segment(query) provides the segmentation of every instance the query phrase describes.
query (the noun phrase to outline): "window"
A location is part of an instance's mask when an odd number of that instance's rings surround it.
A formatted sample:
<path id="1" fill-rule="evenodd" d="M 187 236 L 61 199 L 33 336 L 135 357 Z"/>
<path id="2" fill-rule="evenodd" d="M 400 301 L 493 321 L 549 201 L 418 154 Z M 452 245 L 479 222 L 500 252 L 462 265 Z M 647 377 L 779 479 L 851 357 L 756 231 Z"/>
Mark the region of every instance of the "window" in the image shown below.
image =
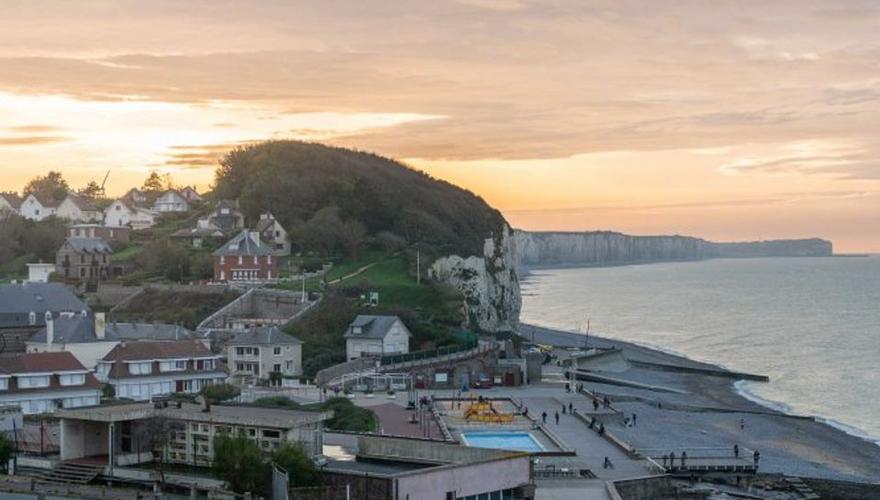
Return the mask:
<path id="1" fill-rule="evenodd" d="M 281 372 L 281 364 L 274 364 L 273 367 L 273 371 L 276 372 Z"/>
<path id="2" fill-rule="evenodd" d="M 160 372 L 181 371 L 186 370 L 186 360 L 169 360 L 160 362 Z"/>
<path id="3" fill-rule="evenodd" d="M 221 254 L 220 259 L 220 264 L 223 265 L 225 264 L 225 256 L 222 256 Z"/>
<path id="4" fill-rule="evenodd" d="M 0 378 L 0 391 L 3 391 L 8 390 L 8 378 Z"/>
<path id="5" fill-rule="evenodd" d="M 287 362 L 286 360 L 286 368 L 289 372 L 289 370 L 293 370 L 293 361 L 288 360 Z"/>
<path id="6" fill-rule="evenodd" d="M 268 438 L 273 438 L 277 439 L 280 438 L 280 432 L 275 430 L 263 430 L 262 433 L 263 437 Z"/>
<path id="7" fill-rule="evenodd" d="M 61 374 L 59 378 L 59 383 L 63 386 L 68 386 L 83 385 L 85 382 L 85 374 Z"/>
<path id="8" fill-rule="evenodd" d="M 281 355 L 281 347 L 274 347 L 273 350 L 273 355 L 277 356 Z"/>
<path id="9" fill-rule="evenodd" d="M 135 375 L 142 375 L 151 373 L 151 362 L 140 362 L 136 363 L 130 363 L 128 367 L 130 374 Z"/>
<path id="10" fill-rule="evenodd" d="M 35 388 L 48 387 L 50 383 L 50 379 L 49 375 L 41 375 L 39 376 L 22 376 L 18 377 L 18 386 L 21 390 L 21 388 Z"/>
<path id="11" fill-rule="evenodd" d="M 238 264 L 241 265 L 243 264 L 243 256 L 239 255 L 238 258 Z"/>

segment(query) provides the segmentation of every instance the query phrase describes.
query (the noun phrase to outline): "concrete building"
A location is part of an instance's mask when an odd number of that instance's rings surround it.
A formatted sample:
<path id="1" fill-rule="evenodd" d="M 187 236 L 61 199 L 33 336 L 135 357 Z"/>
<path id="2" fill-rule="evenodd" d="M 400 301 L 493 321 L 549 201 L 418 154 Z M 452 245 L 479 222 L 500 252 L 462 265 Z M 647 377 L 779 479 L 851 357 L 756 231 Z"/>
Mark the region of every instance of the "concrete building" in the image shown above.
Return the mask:
<path id="1" fill-rule="evenodd" d="M 68 226 L 68 236 L 72 237 L 87 238 L 101 238 L 108 242 L 115 242 L 126 243 L 130 241 L 131 228 L 127 226 L 107 226 L 99 224 L 75 224 Z"/>
<path id="2" fill-rule="evenodd" d="M 76 297 L 67 287 L 57 283 L 27 283 L 21 284 L 0 284 L 0 356 L 26 352 L 25 342 L 35 333 L 44 327 L 47 312 L 51 313 L 51 317 L 78 314 L 89 309 L 87 305 Z"/>
<path id="3" fill-rule="evenodd" d="M 121 342 L 110 350 L 107 355 L 98 361 L 96 373 L 98 379 L 114 386 L 117 397 L 124 397 L 136 400 L 148 400 L 155 396 L 177 393 L 197 393 L 205 386 L 224 382 L 227 378 L 226 370 L 218 355 L 213 353 L 199 341 L 182 340 L 180 341 L 159 341 Z"/>
<path id="4" fill-rule="evenodd" d="M 188 212 L 190 209 L 189 201 L 176 190 L 169 190 L 160 195 L 156 200 L 153 206 L 153 210 L 158 213 Z"/>
<path id="5" fill-rule="evenodd" d="M 302 374 L 302 341 L 281 331 L 277 326 L 259 327 L 238 333 L 227 343 L 227 359 L 231 376 L 244 380 L 269 379 L 272 373 L 277 373 L 281 376 L 298 376 Z"/>
<path id="6" fill-rule="evenodd" d="M 144 207 L 138 206 L 124 198 L 115 201 L 104 210 L 104 226 L 121 227 L 126 226 L 134 230 L 141 230 L 146 229 L 155 225 L 158 214 Z"/>
<path id="7" fill-rule="evenodd" d="M 50 274 L 56 271 L 56 265 L 53 263 L 28 263 L 26 265 L 28 269 L 28 282 L 48 283 Z"/>
<path id="8" fill-rule="evenodd" d="M 10 212 L 18 214 L 19 212 L 22 201 L 20 197 L 16 193 L 0 192 L 0 215 L 4 212 Z"/>
<path id="9" fill-rule="evenodd" d="M 34 334 L 26 343 L 26 352 L 70 352 L 86 367 L 91 370 L 96 369 L 98 361 L 103 358 L 115 347 L 122 342 L 157 341 L 197 340 L 196 334 L 178 325 L 147 323 L 107 323 L 103 312 L 60 317 L 47 322 L 47 326 Z"/>
<path id="10" fill-rule="evenodd" d="M 147 435 L 160 431 L 167 442 L 162 451 L 166 462 L 194 466 L 210 467 L 214 459 L 213 440 L 218 435 L 242 435 L 253 439 L 262 450 L 271 451 L 284 442 L 296 442 L 301 444 L 309 455 L 314 457 L 320 454 L 323 446 L 323 422 L 332 417 L 332 412 L 311 412 L 282 409 L 185 403 L 164 400 L 151 403 L 130 403 L 60 411 L 57 415 L 60 420 L 61 460 L 88 458 L 90 462 L 106 464 L 105 475 L 113 475 L 113 468 L 152 462 L 154 457 Z"/>
<path id="11" fill-rule="evenodd" d="M 346 346 L 346 354 L 349 361 L 366 355 L 377 356 L 388 354 L 400 354 L 409 352 L 409 340 L 412 334 L 398 316 L 391 316 L 358 315 L 345 332 Z"/>
<path id="12" fill-rule="evenodd" d="M 68 237 L 56 253 L 56 268 L 58 273 L 66 279 L 77 279 L 83 281 L 93 282 L 107 279 L 110 275 L 111 262 L 110 257 L 113 251 L 109 244 L 101 238 L 90 238 Z"/>
<path id="13" fill-rule="evenodd" d="M 56 216 L 74 222 L 94 222 L 101 221 L 103 217 L 101 211 L 86 197 L 75 194 L 69 193 L 65 198 L 58 206 L 56 212 Z"/>
<path id="14" fill-rule="evenodd" d="M 256 231 L 259 232 L 262 241 L 269 245 L 276 256 L 283 256 L 290 255 L 291 251 L 291 245 L 288 233 L 277 219 L 270 213 L 265 213 L 260 215 L 260 219 L 257 225 Z"/>
<path id="15" fill-rule="evenodd" d="M 32 414 L 53 412 L 57 408 L 73 408 L 98 404 L 100 399 L 101 385 L 96 379 L 72 354 L 65 352 L 57 353 L 28 353 L 4 359 L 0 366 L 0 405 L 18 405 L 24 414 Z"/>
<path id="16" fill-rule="evenodd" d="M 369 492 L 371 497 L 399 500 L 524 500 L 536 497 L 532 459 L 527 453 L 469 447 L 424 439 L 377 436 L 359 436 L 356 449 L 338 454 L 321 467 L 324 484 L 331 487 L 348 486 L 354 497 L 361 499 L 364 492 Z"/>
<path id="17" fill-rule="evenodd" d="M 259 233 L 251 232 L 244 230 L 213 253 L 214 261 L 214 282 L 246 282 L 259 283 L 278 279 L 277 260 L 273 255 L 273 251 L 267 246 L 261 243 Z"/>
<path id="18" fill-rule="evenodd" d="M 29 194 L 22 202 L 19 209 L 19 214 L 24 217 L 31 220 L 40 221 L 51 216 L 56 215 L 60 202 L 49 197 L 36 194 Z"/>

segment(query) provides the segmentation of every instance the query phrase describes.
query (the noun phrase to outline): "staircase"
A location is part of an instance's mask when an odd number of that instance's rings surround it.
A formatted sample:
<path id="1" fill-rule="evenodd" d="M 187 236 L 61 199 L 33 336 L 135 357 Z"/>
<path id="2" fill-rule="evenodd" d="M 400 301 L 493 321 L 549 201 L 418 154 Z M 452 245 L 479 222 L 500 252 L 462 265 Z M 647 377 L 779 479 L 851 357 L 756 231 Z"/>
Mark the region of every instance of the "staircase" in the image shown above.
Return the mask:
<path id="1" fill-rule="evenodd" d="M 96 464 L 87 464 L 72 462 L 60 462 L 51 471 L 41 474 L 36 477 L 39 481 L 64 484 L 87 484 L 103 472 L 104 466 Z"/>
<path id="2" fill-rule="evenodd" d="M 798 477 L 786 476 L 785 479 L 798 493 L 804 500 L 819 500 L 822 498 L 817 494 L 807 485 Z"/>

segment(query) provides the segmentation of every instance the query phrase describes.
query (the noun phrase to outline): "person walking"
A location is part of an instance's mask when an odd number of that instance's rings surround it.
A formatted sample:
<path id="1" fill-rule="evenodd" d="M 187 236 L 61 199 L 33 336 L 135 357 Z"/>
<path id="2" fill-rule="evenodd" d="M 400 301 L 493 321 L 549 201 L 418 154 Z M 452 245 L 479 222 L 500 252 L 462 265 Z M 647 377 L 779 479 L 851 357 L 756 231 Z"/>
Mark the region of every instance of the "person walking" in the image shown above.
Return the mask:
<path id="1" fill-rule="evenodd" d="M 597 412 L 599 408 L 599 404 L 598 399 L 594 397 L 592 401 L 594 410 L 594 412 Z"/>
<path id="2" fill-rule="evenodd" d="M 542 415 L 542 421 L 545 425 L 546 424 L 547 418 L 547 412 L 545 411 L 543 411 L 541 417 Z"/>
<path id="3" fill-rule="evenodd" d="M 610 400 L 607 395 L 605 396 L 604 397 L 604 407 L 606 408 L 610 408 Z"/>
<path id="4" fill-rule="evenodd" d="M 603 468 L 606 469 L 611 468 L 613 469 L 614 468 L 612 463 L 608 457 L 606 456 L 605 456 L 603 464 Z"/>
<path id="5" fill-rule="evenodd" d="M 572 414 L 573 405 L 570 401 L 568 404 L 568 410 L 569 414 Z"/>
<path id="6" fill-rule="evenodd" d="M 738 444 L 735 444 L 733 448 L 735 458 L 738 458 L 739 456 L 739 448 Z"/>
<path id="7" fill-rule="evenodd" d="M 756 450 L 755 450 L 753 455 L 754 465 L 755 469 L 757 470 L 759 463 L 760 457 L 760 453 Z"/>
<path id="8" fill-rule="evenodd" d="M 744 418 L 741 418 L 740 421 L 740 429 L 743 430 L 744 430 L 745 426 L 745 423 Z"/>
<path id="9" fill-rule="evenodd" d="M 637 416 L 634 412 L 632 415 L 632 423 L 633 427 L 635 427 L 637 423 Z"/>
<path id="10" fill-rule="evenodd" d="M 686 451 L 683 451 L 681 455 L 681 467 L 684 468 L 685 468 L 686 464 L 687 455 Z"/>
<path id="11" fill-rule="evenodd" d="M 662 465 L 665 469 L 667 466 L 668 455 L 664 454 L 662 457 Z"/>
<path id="12" fill-rule="evenodd" d="M 566 412 L 566 408 L 565 404 L 562 404 L 562 414 L 565 414 Z"/>
<path id="13" fill-rule="evenodd" d="M 555 421 L 558 426 L 559 423 L 559 411 L 555 412 Z"/>
<path id="14" fill-rule="evenodd" d="M 670 468 L 674 468 L 675 466 L 675 459 L 676 457 L 674 451 L 672 452 L 670 452 Z"/>

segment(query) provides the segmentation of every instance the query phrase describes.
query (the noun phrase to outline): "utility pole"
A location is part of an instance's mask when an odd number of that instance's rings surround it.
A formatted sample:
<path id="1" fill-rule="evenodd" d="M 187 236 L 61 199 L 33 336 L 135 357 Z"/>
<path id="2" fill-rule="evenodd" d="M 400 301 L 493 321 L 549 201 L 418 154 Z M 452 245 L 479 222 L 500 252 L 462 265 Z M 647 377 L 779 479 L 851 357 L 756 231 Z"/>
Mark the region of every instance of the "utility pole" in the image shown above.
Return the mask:
<path id="1" fill-rule="evenodd" d="M 420 249 L 417 248 L 417 285 L 420 285 L 420 277 L 421 273 L 420 266 Z"/>

